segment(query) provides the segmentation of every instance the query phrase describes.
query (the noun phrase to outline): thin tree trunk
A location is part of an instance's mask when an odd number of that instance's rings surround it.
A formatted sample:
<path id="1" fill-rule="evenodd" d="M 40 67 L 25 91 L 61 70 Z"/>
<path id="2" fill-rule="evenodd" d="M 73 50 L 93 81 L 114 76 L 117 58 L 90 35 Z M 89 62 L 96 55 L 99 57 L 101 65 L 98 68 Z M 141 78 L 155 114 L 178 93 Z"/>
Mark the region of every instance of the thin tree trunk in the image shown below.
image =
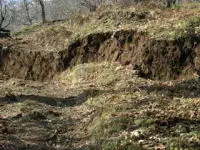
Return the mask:
<path id="1" fill-rule="evenodd" d="M 0 30 L 3 30 L 9 26 L 11 21 L 11 16 L 9 20 L 8 19 L 7 17 L 6 19 L 7 11 L 7 5 L 3 4 L 3 2 L 4 1 L 0 0 Z M 6 22 L 7 21 L 9 22 Z"/>
<path id="2" fill-rule="evenodd" d="M 42 11 L 41 15 L 42 19 L 42 23 L 46 23 L 46 19 L 45 8 L 44 1 L 43 0 L 39 0 L 39 3 L 41 7 L 41 13 Z"/>
<path id="3" fill-rule="evenodd" d="M 32 24 L 32 19 L 30 18 L 30 14 L 28 5 L 27 0 L 22 0 L 24 1 L 25 11 L 26 9 L 27 18 L 30 24 L 31 26 Z"/>

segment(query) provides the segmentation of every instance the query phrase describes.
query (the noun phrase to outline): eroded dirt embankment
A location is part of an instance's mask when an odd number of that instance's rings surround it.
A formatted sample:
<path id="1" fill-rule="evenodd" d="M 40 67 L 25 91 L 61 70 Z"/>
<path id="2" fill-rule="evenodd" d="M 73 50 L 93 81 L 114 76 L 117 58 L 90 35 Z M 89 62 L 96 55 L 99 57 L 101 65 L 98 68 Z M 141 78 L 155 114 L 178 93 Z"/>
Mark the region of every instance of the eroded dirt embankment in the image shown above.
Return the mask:
<path id="1" fill-rule="evenodd" d="M 53 78 L 53 76 L 63 68 L 62 61 L 58 52 L 54 52 L 36 51 L 30 51 L 26 49 L 16 49 L 13 47 L 9 47 L 5 48 L 1 48 L 0 61 L 0 69 L 2 72 L 10 77 L 14 77 L 23 79 L 40 80 L 42 81 L 45 80 Z"/>
<path id="2" fill-rule="evenodd" d="M 1 48 L 0 63 L 0 70 L 11 77 L 35 80 L 45 80 L 53 78 L 55 74 L 64 70 L 67 68 L 81 63 L 98 62 L 106 61 L 111 62 L 119 62 L 123 65 L 132 65 L 133 68 L 140 70 L 141 76 L 148 78 L 161 80 L 176 79 L 181 75 L 188 75 L 200 70 L 199 66 L 200 54 L 200 37 L 196 35 L 191 35 L 173 40 L 157 40 L 153 38 L 150 38 L 148 34 L 143 32 L 138 32 L 131 30 L 121 30 L 121 31 L 90 34 L 73 42 L 64 50 L 59 52 L 41 51 L 30 51 L 26 49 L 16 49 L 13 45 L 11 48 L 5 49 Z"/>
<path id="3" fill-rule="evenodd" d="M 70 45 L 67 51 L 67 55 L 64 61 L 66 67 L 80 63 L 107 61 L 112 62 L 116 61 L 121 63 L 123 65 L 127 65 L 132 64 L 134 68 L 139 69 L 143 77 L 154 79 L 174 79 L 178 78 L 181 74 L 185 74 L 192 73 L 199 69 L 198 60 L 199 62 L 199 53 L 200 49 L 197 47 L 200 43 L 200 37 L 195 35 L 174 40 L 157 40 L 150 38 L 147 34 L 142 32 L 140 33 L 133 31 L 125 31 L 121 30 L 123 31 L 118 31 L 113 34 L 108 32 L 109 33 L 98 33 L 77 41 Z"/>

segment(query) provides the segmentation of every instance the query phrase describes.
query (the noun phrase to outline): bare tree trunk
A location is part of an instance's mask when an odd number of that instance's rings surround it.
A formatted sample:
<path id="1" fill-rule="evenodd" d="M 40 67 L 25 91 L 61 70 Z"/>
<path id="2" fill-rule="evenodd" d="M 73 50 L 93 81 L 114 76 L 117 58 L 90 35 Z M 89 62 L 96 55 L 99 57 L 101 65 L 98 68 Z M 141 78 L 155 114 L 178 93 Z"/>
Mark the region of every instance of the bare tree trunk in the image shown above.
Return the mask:
<path id="1" fill-rule="evenodd" d="M 8 21 L 8 18 L 6 18 L 7 16 L 6 17 L 7 13 L 7 4 L 6 6 L 3 2 L 3 0 L 0 0 L 0 29 L 4 29 L 8 27 L 10 25 L 11 17 Z"/>
<path id="2" fill-rule="evenodd" d="M 166 0 L 166 6 L 167 8 L 171 8 L 172 6 L 176 4 L 176 0 Z"/>
<path id="3" fill-rule="evenodd" d="M 41 15 L 42 19 L 42 23 L 46 23 L 46 19 L 45 8 L 44 1 L 43 0 L 39 0 L 39 3 L 41 7 L 41 13 L 42 11 Z"/>
<path id="4" fill-rule="evenodd" d="M 10 24 L 11 19 L 7 20 L 7 15 L 6 17 L 7 13 L 7 4 L 6 6 L 3 0 L 0 0 L 0 37 L 9 37 L 10 35 L 10 30 L 6 30 L 6 29 Z"/>
<path id="5" fill-rule="evenodd" d="M 0 28 L 4 28 L 2 27 L 5 20 L 5 16 L 7 12 L 7 10 L 6 5 L 4 5 L 2 0 L 0 0 Z"/>
<path id="6" fill-rule="evenodd" d="M 81 6 L 85 7 L 85 8 L 89 9 L 90 12 L 95 12 L 98 6 L 98 5 L 102 4 L 103 0 L 94 0 L 96 1 L 92 0 L 94 1 L 88 0 L 81 0 L 80 2 Z"/>
<path id="7" fill-rule="evenodd" d="M 27 0 L 23 0 L 26 12 L 27 18 L 30 24 L 31 26 L 32 24 L 32 19 L 30 17 L 30 13 Z"/>

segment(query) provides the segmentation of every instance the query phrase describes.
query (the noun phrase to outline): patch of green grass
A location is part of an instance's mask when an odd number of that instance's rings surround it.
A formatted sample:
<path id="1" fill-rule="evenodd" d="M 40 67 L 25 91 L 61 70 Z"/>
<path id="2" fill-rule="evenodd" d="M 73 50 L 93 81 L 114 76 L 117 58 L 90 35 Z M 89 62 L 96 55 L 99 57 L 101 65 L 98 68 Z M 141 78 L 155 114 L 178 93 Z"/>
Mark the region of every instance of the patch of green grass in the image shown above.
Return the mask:
<path id="1" fill-rule="evenodd" d="M 199 140 L 195 142 L 194 139 L 192 139 L 194 140 L 190 142 L 189 138 L 193 138 L 195 137 L 193 136 L 194 137 L 190 136 L 190 137 L 182 135 L 181 137 L 173 137 L 169 139 L 168 138 L 167 147 L 169 150 L 177 150 L 181 149 L 186 150 L 191 150 L 198 149 L 199 145 Z"/>
<path id="2" fill-rule="evenodd" d="M 172 40 L 180 38 L 192 37 L 190 36 L 193 35 L 197 34 L 198 30 L 198 28 L 197 28 L 200 24 L 200 17 L 198 16 L 191 16 L 188 18 L 183 19 L 176 21 L 174 21 L 169 24 L 168 25 L 166 21 L 166 27 L 162 28 L 163 27 L 158 27 L 157 30 L 152 32 L 150 30 L 150 34 L 154 34 L 153 35 L 153 37 L 157 39 L 165 39 Z"/>
<path id="3" fill-rule="evenodd" d="M 154 120 L 150 119 L 138 119 L 134 120 L 134 122 L 137 126 L 142 127 L 148 127 L 153 124 L 154 124 Z"/>
<path id="4" fill-rule="evenodd" d="M 124 139 L 116 139 L 112 140 L 104 141 L 101 146 L 103 150 L 142 150 L 142 149 L 141 145 L 130 140 Z"/>
<path id="5" fill-rule="evenodd" d="M 113 119 L 109 117 L 110 118 L 105 119 L 105 118 L 98 119 L 95 124 L 95 128 L 93 128 L 92 133 L 92 137 L 94 145 L 96 145 L 99 149 L 108 150 L 131 150 L 133 149 L 138 150 L 142 149 L 141 145 L 136 142 L 133 141 L 132 138 L 121 136 L 117 136 L 116 134 L 116 137 L 110 136 L 113 134 L 120 133 L 127 128 L 126 125 L 130 120 L 122 118 L 114 121 L 115 120 L 111 121 Z"/>
<path id="6" fill-rule="evenodd" d="M 12 33 L 13 36 L 18 36 L 31 35 L 33 33 L 38 31 L 42 29 L 42 25 L 40 24 L 36 24 L 31 26 L 26 26 L 24 27 L 18 31 Z"/>

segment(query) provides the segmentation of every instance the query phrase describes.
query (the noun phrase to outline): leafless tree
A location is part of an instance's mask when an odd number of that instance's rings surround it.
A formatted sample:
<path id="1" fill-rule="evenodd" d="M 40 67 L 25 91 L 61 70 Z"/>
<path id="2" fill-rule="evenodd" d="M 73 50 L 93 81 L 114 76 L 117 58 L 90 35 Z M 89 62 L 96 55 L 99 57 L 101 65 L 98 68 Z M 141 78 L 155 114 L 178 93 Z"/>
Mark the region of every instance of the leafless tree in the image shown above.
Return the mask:
<path id="1" fill-rule="evenodd" d="M 30 16 L 30 12 L 29 5 L 27 0 L 23 0 L 24 6 L 25 6 L 26 16 L 28 21 L 31 26 L 32 24 L 32 20 Z"/>
<path id="2" fill-rule="evenodd" d="M 98 6 L 99 5 L 104 1 L 102 0 L 81 0 L 80 3 L 80 5 L 88 9 L 89 9 L 90 13 L 91 12 L 97 11 L 96 10 Z"/>
<path id="3" fill-rule="evenodd" d="M 5 2 L 6 1 L 0 0 L 0 29 L 1 31 L 5 31 L 5 29 L 9 26 L 11 21 L 11 17 L 8 17 L 8 8 Z"/>
<path id="4" fill-rule="evenodd" d="M 45 7 L 44 0 L 38 0 L 39 3 L 41 8 L 41 11 L 42 23 L 46 23 L 46 18 Z"/>
<path id="5" fill-rule="evenodd" d="M 165 2 L 164 2 L 166 7 L 169 8 L 176 4 L 176 0 L 165 0 Z"/>
<path id="6" fill-rule="evenodd" d="M 78 14 L 88 12 L 88 11 L 93 12 L 102 4 L 106 7 L 107 3 L 109 5 L 116 4 L 120 6 L 128 7 L 139 3 L 144 3 L 145 4 L 149 2 L 151 3 L 152 2 L 162 6 L 169 7 L 171 7 L 176 4 L 180 4 L 184 2 L 195 1 L 200 1 L 198 0 L 0 0 L 0 28 L 4 28 L 5 29 L 6 27 L 12 30 L 17 30 L 21 28 L 19 27 L 26 25 L 30 25 L 39 22 L 41 19 L 44 24 L 47 20 L 62 20 L 69 19 L 74 16 Z M 105 7 L 99 7 L 103 9 Z"/>

